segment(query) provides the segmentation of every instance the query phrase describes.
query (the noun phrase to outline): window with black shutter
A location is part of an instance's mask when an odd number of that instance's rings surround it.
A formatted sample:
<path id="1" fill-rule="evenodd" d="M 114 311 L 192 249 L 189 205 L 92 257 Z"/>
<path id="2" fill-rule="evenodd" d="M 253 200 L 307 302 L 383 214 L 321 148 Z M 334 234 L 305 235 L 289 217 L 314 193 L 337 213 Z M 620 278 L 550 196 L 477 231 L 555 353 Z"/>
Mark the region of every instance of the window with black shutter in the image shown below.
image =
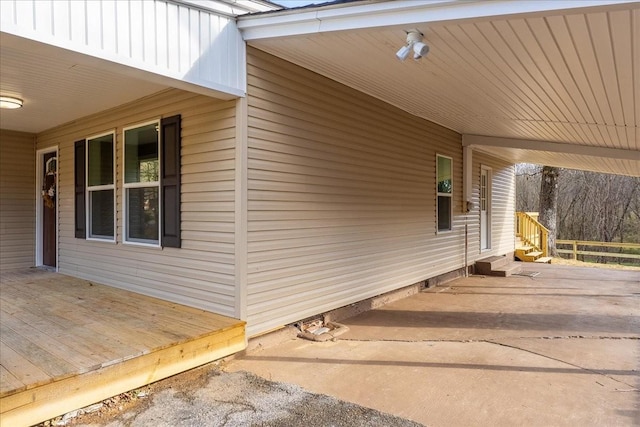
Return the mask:
<path id="1" fill-rule="evenodd" d="M 123 129 L 123 242 L 148 246 L 181 247 L 180 177 L 181 115 L 169 117 Z M 115 240 L 115 133 L 111 132 L 75 142 L 75 238 L 106 240 Z"/>
<path id="2" fill-rule="evenodd" d="M 180 139 L 181 125 L 180 116 L 176 115 L 156 121 L 133 126 L 124 130 L 124 243 L 169 247 L 181 247 L 180 230 Z"/>

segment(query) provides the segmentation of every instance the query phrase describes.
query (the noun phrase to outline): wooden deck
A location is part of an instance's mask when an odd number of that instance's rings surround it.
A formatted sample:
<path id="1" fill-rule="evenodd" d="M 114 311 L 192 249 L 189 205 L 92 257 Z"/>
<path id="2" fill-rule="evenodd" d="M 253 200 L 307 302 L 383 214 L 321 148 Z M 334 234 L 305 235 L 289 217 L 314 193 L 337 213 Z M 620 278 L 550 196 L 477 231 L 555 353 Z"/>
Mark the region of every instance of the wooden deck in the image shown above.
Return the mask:
<path id="1" fill-rule="evenodd" d="M 1 273 L 0 279 L 0 426 L 28 426 L 237 352 L 245 348 L 245 322 L 235 319 L 75 278 L 37 269 Z"/>

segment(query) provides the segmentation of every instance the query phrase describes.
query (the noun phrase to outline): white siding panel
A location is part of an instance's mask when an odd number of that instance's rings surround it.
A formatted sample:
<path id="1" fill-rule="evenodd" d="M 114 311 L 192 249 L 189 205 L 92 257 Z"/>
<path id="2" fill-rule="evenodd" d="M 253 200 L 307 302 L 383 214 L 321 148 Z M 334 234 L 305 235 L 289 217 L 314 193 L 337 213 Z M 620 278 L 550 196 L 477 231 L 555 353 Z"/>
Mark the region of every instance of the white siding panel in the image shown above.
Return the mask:
<path id="1" fill-rule="evenodd" d="M 465 216 L 462 212 L 462 151 L 460 135 L 308 71 L 256 50 L 251 50 L 248 61 L 249 150 L 248 215 L 248 333 L 253 335 L 290 322 L 464 267 L 464 236 Z M 452 156 L 454 167 L 453 231 L 436 235 L 435 174 L 436 153 Z"/>
<path id="2" fill-rule="evenodd" d="M 235 101 L 222 101 L 177 90 L 170 90 L 85 118 L 38 135 L 37 146 L 41 148 L 59 144 L 59 193 L 60 221 L 59 268 L 62 273 L 87 279 L 227 315 L 234 315 L 235 308 L 234 217 L 234 185 L 233 162 L 228 159 L 234 156 L 232 135 L 234 123 Z M 123 244 L 122 137 L 123 128 L 138 123 L 170 116 L 181 113 L 182 121 L 182 248 L 152 248 Z M 73 143 L 78 139 L 116 129 L 117 151 L 116 155 L 117 169 L 116 199 L 117 211 L 117 244 L 75 239 L 74 234 L 74 200 Z"/>
<path id="3" fill-rule="evenodd" d="M 0 28 L 3 32 L 42 42 L 175 79 L 236 96 L 244 94 L 246 84 L 243 58 L 244 42 L 233 18 L 224 16 L 198 8 L 163 0 L 92 0 L 86 1 L 68 0 L 44 1 L 1 0 Z M 202 26 L 203 22 L 216 24 Z"/>
<path id="4" fill-rule="evenodd" d="M 515 174 L 514 165 L 486 154 L 473 151 L 473 192 L 472 199 L 474 207 L 469 214 L 469 262 L 471 263 L 479 259 L 495 255 L 503 255 L 514 251 L 515 247 Z M 479 196 L 480 176 L 482 164 L 491 168 L 491 232 L 490 239 L 492 247 L 488 250 L 480 251 L 480 215 L 479 211 L 480 201 Z"/>
<path id="5" fill-rule="evenodd" d="M 16 268 L 32 267 L 35 261 L 35 135 L 4 130 L 0 130 L 0 270 Z"/>

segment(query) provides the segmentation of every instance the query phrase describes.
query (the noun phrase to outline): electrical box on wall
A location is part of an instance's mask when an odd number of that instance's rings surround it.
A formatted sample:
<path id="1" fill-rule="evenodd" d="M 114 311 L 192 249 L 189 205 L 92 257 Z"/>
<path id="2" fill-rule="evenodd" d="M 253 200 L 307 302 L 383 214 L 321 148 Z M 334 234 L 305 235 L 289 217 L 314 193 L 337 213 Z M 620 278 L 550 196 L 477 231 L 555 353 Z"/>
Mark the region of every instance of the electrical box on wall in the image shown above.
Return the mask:
<path id="1" fill-rule="evenodd" d="M 474 203 L 471 201 L 465 201 L 464 204 L 464 209 L 467 213 L 474 209 Z"/>

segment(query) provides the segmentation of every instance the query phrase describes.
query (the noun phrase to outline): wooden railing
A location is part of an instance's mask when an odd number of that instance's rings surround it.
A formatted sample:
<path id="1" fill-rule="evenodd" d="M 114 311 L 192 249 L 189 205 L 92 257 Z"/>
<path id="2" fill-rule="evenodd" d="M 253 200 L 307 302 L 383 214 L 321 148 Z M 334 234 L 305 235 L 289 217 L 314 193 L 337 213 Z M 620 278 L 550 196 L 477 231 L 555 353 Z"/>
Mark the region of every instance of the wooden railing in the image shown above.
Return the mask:
<path id="1" fill-rule="evenodd" d="M 548 230 L 541 224 L 537 220 L 537 213 L 516 212 L 516 234 L 521 237 L 522 241 L 526 244 L 533 247 L 538 251 L 542 252 L 542 257 L 548 257 Z"/>
<path id="2" fill-rule="evenodd" d="M 578 260 L 578 255 L 600 257 L 607 257 L 627 259 L 640 260 L 640 244 L 628 243 L 601 242 L 591 241 L 567 240 L 557 240 L 555 245 L 571 245 L 573 249 L 557 249 L 557 252 L 561 254 L 571 254 L 574 260 Z M 638 253 L 612 252 L 589 250 L 578 250 L 579 246 L 599 248 L 615 248 L 636 250 Z"/>

